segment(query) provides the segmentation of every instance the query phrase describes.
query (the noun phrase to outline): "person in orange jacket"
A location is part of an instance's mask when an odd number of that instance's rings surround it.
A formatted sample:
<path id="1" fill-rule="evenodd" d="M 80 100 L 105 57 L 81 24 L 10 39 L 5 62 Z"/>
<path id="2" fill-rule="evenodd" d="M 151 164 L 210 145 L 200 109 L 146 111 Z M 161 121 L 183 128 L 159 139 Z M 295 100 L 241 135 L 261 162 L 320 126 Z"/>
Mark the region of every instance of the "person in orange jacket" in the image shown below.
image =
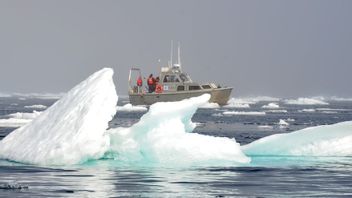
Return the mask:
<path id="1" fill-rule="evenodd" d="M 148 88 L 149 93 L 151 93 L 155 91 L 156 84 L 156 80 L 154 79 L 153 74 L 150 74 L 147 80 Z"/>

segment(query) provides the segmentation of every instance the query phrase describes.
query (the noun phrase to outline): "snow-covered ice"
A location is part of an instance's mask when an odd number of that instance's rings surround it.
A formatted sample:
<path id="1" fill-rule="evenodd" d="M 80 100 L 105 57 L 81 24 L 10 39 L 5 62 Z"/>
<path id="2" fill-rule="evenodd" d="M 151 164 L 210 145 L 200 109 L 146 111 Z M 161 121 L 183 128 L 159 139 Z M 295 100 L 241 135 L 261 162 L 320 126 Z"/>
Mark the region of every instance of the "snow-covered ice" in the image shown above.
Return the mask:
<path id="1" fill-rule="evenodd" d="M 14 131 L 5 137 L 0 143 L 0 158 L 7 159 L 26 163 L 48 165 L 63 165 L 80 163 L 90 159 L 97 159 L 103 156 L 106 151 L 109 147 L 109 138 L 106 134 L 108 123 L 113 117 L 116 112 L 117 97 L 114 84 L 112 79 L 113 69 L 105 68 L 95 73 L 72 89 L 58 101 L 50 107 L 30 123 Z"/>
<path id="2" fill-rule="evenodd" d="M 265 137 L 251 143 L 242 147 L 244 152 L 248 155 L 289 156 L 352 156 L 352 120 L 331 125 L 324 125 L 315 127 L 311 127 L 290 133 L 284 134 L 277 134 Z"/>
<path id="3" fill-rule="evenodd" d="M 251 160 L 243 154 L 236 140 L 222 137 L 215 137 L 191 133 L 195 126 L 191 119 L 193 115 L 199 107 L 207 103 L 210 97 L 209 93 L 201 96 L 183 100 L 176 102 L 161 102 L 152 105 L 147 113 L 141 117 L 140 121 L 129 128 L 123 128 L 111 129 L 108 131 L 111 135 L 111 152 L 113 157 L 119 161 L 123 161 L 147 164 L 150 163 L 155 163 L 174 166 L 191 165 L 206 165 L 227 164 L 231 165 L 245 163 L 247 163 Z"/>

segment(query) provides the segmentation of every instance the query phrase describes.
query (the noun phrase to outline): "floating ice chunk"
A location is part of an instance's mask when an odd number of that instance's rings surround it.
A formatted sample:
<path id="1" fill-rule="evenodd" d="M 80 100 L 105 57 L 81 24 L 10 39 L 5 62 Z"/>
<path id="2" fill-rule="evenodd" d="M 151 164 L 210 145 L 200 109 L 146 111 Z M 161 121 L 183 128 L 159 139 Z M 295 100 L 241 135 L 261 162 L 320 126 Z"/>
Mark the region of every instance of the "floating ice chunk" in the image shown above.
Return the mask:
<path id="1" fill-rule="evenodd" d="M 127 104 L 126 104 L 122 106 L 118 106 L 116 107 L 117 111 L 125 111 L 129 112 L 142 111 L 146 111 L 148 110 L 147 107 L 143 106 L 131 106 L 133 105 L 129 103 Z"/>
<path id="2" fill-rule="evenodd" d="M 207 103 L 210 98 L 209 93 L 201 96 L 183 100 L 176 102 L 162 102 L 151 105 L 148 112 L 141 117 L 140 121 L 129 128 L 121 128 L 107 130 L 111 135 L 111 150 L 108 156 L 113 156 L 116 160 L 129 163 L 148 164 L 157 164 L 169 166 L 198 165 L 216 165 L 248 163 L 250 159 L 243 154 L 236 140 L 222 137 L 214 137 L 194 133 L 190 133 L 194 129 L 195 125 L 191 120 L 191 118 L 198 108 Z"/>
<path id="3" fill-rule="evenodd" d="M 19 119 L 13 118 L 10 118 L 6 119 L 0 119 L 0 127 L 20 127 L 25 125 L 31 122 L 33 120 L 29 119 Z"/>
<path id="4" fill-rule="evenodd" d="M 241 99 L 239 99 L 231 98 L 228 102 L 228 104 L 223 107 L 228 108 L 250 108 L 250 105 L 245 101 Z"/>
<path id="5" fill-rule="evenodd" d="M 234 107 L 238 105 L 245 104 L 256 104 L 256 103 L 261 101 L 272 102 L 277 102 L 281 100 L 278 98 L 271 97 L 265 96 L 255 96 L 257 97 L 253 97 L 235 98 L 231 98 L 228 102 L 228 106 L 230 107 Z M 246 108 L 248 108 L 247 106 Z"/>
<path id="6" fill-rule="evenodd" d="M 285 121 L 286 120 L 281 119 L 280 119 L 278 124 L 281 125 L 287 126 L 290 124 Z"/>
<path id="7" fill-rule="evenodd" d="M 328 100 L 335 101 L 342 101 L 340 102 L 346 101 L 347 102 L 348 101 L 352 101 L 352 98 L 345 98 L 333 96 L 334 97 L 332 97 Z"/>
<path id="8" fill-rule="evenodd" d="M 4 159 L 8 159 L 20 162 L 35 164 L 50 165 L 64 165 L 80 163 L 90 159 L 98 159 L 109 149 L 109 138 L 106 134 L 108 123 L 113 117 L 116 112 L 117 97 L 114 84 L 112 79 L 113 69 L 105 68 L 95 73 L 72 89 L 58 101 L 50 107 L 30 123 L 14 131 L 5 137 L 0 143 L 0 157 Z"/>
<path id="9" fill-rule="evenodd" d="M 219 104 L 215 103 L 209 103 L 209 102 L 205 104 L 199 107 L 199 108 L 203 108 L 212 109 L 220 108 Z"/>
<path id="10" fill-rule="evenodd" d="M 48 106 L 38 104 L 38 105 L 23 106 L 25 107 L 23 108 L 37 109 L 46 109 L 47 107 Z"/>
<path id="11" fill-rule="evenodd" d="M 331 125 L 312 127 L 286 134 L 277 134 L 265 137 L 251 143 L 242 147 L 246 155 L 255 155 L 296 156 L 352 156 L 352 121 L 347 122 L 343 122 Z"/>
<path id="12" fill-rule="evenodd" d="M 27 119 L 32 120 L 38 116 L 43 112 L 39 111 L 35 111 L 35 110 L 31 113 L 23 112 L 19 112 L 7 115 L 5 116 L 7 117 L 19 119 Z"/>
<path id="13" fill-rule="evenodd" d="M 213 114 L 212 115 L 212 116 L 217 117 L 221 117 L 225 116 L 221 113 L 215 113 Z"/>
<path id="14" fill-rule="evenodd" d="M 287 126 L 290 124 L 285 121 L 286 120 L 281 119 L 280 118 L 278 125 L 283 126 Z"/>
<path id="15" fill-rule="evenodd" d="M 30 98 L 47 99 L 59 99 L 64 95 L 66 94 L 64 93 L 13 93 L 12 96 L 24 98 Z"/>
<path id="16" fill-rule="evenodd" d="M 261 108 L 270 109 L 275 109 L 280 108 L 278 104 L 276 103 L 270 103 L 266 105 L 261 106 L 263 107 Z"/>
<path id="17" fill-rule="evenodd" d="M 311 112 L 309 113 L 314 112 L 317 110 L 313 109 L 301 109 L 303 110 L 298 110 L 298 112 Z"/>
<path id="18" fill-rule="evenodd" d="M 28 123 L 32 121 L 35 118 L 40 115 L 41 112 L 37 111 L 33 111 L 33 113 L 29 113 L 19 112 L 3 116 L 8 118 L 4 119 L 0 119 L 0 126 L 3 127 L 18 127 L 23 126 Z"/>
<path id="19" fill-rule="evenodd" d="M 6 93 L 0 93 L 0 97 L 11 97 L 11 95 Z"/>
<path id="20" fill-rule="evenodd" d="M 266 112 L 275 113 L 287 113 L 288 111 L 284 109 L 273 109 L 275 110 L 271 109 L 273 110 L 266 110 Z"/>
<path id="21" fill-rule="evenodd" d="M 266 115 L 266 113 L 264 112 L 253 112 L 237 111 L 226 111 L 222 113 L 225 115 L 254 115 L 252 116 L 260 115 L 258 116 L 262 115 Z"/>
<path id="22" fill-rule="evenodd" d="M 335 111 L 321 111 L 321 113 L 328 114 L 335 114 L 339 112 Z"/>
<path id="23" fill-rule="evenodd" d="M 273 126 L 265 125 L 259 125 L 258 128 L 261 129 L 267 129 L 268 130 L 273 129 Z"/>
<path id="24" fill-rule="evenodd" d="M 297 99 L 289 99 L 285 100 L 286 105 L 287 104 L 296 105 L 328 105 L 330 104 L 322 100 L 324 98 L 299 98 Z"/>

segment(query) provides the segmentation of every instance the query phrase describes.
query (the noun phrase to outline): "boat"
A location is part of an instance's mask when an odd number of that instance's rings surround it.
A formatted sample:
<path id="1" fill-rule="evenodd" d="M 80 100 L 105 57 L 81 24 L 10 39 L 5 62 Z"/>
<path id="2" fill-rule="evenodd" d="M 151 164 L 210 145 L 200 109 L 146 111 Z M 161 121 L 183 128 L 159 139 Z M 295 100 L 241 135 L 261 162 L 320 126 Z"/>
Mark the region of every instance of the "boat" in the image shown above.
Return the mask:
<path id="1" fill-rule="evenodd" d="M 160 73 L 158 77 L 159 81 L 157 83 L 154 91 L 148 91 L 148 87 L 142 87 L 141 83 L 137 87 L 137 80 L 132 82 L 132 77 L 134 76 L 138 79 L 142 79 L 143 85 L 146 85 L 146 79 L 141 78 L 142 74 L 141 69 L 133 66 L 130 70 L 128 80 L 128 92 L 130 103 L 133 105 L 150 105 L 159 102 L 177 101 L 182 100 L 188 98 L 199 96 L 207 93 L 211 95 L 209 102 L 218 104 L 222 106 L 227 104 L 233 88 L 231 87 L 223 87 L 217 84 L 213 83 L 207 83 L 201 84 L 194 82 L 191 78 L 187 73 L 183 72 L 181 65 L 180 52 L 180 45 L 178 45 L 178 61 L 176 64 L 172 64 L 173 44 L 171 44 L 171 57 L 167 67 L 161 67 Z"/>

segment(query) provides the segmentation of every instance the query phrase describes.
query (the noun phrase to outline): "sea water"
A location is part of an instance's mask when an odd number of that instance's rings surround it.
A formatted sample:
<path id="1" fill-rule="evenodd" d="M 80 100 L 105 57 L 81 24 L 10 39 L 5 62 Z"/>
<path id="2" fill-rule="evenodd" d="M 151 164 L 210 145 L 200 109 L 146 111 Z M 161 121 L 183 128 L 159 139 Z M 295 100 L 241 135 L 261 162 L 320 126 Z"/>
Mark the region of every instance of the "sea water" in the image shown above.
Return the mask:
<path id="1" fill-rule="evenodd" d="M 82 164 L 70 165 L 33 165 L 7 160 L 0 160 L 0 197 L 221 197 L 244 196 L 256 197 L 297 196 L 305 197 L 310 196 L 323 197 L 352 196 L 352 158 L 344 156 L 319 156 L 251 155 L 251 163 L 228 165 L 203 165 L 199 164 L 193 165 L 173 166 L 169 164 L 145 164 L 141 161 L 122 163 L 107 156 L 97 160 L 90 160 Z M 244 145 L 273 134 L 285 134 L 309 127 L 333 124 L 352 120 L 352 101 L 327 101 L 328 104 L 294 104 L 281 99 L 272 101 L 259 100 L 239 108 L 230 107 L 198 108 L 192 118 L 192 122 L 196 123 L 193 133 L 214 137 L 234 138 L 239 144 Z M 1 119 L 9 119 L 8 115 L 16 113 L 30 113 L 43 111 L 43 109 L 36 109 L 34 105 L 43 105 L 49 107 L 57 100 L 28 97 L 7 97 L 0 99 L 0 111 Z M 142 107 L 140 111 L 118 111 L 109 124 L 110 129 L 121 127 L 128 128 L 139 122 L 146 112 Z M 13 131 L 15 127 L 1 126 L 0 131 L 1 140 Z M 128 98 L 120 96 L 118 106 L 123 106 L 128 103 Z M 280 108 L 262 108 L 271 103 L 276 103 Z M 253 112 L 251 113 L 239 113 L 227 114 L 224 112 Z M 17 118 L 25 118 L 28 114 L 23 117 L 17 114 Z M 32 105 L 33 109 L 27 107 Z"/>

